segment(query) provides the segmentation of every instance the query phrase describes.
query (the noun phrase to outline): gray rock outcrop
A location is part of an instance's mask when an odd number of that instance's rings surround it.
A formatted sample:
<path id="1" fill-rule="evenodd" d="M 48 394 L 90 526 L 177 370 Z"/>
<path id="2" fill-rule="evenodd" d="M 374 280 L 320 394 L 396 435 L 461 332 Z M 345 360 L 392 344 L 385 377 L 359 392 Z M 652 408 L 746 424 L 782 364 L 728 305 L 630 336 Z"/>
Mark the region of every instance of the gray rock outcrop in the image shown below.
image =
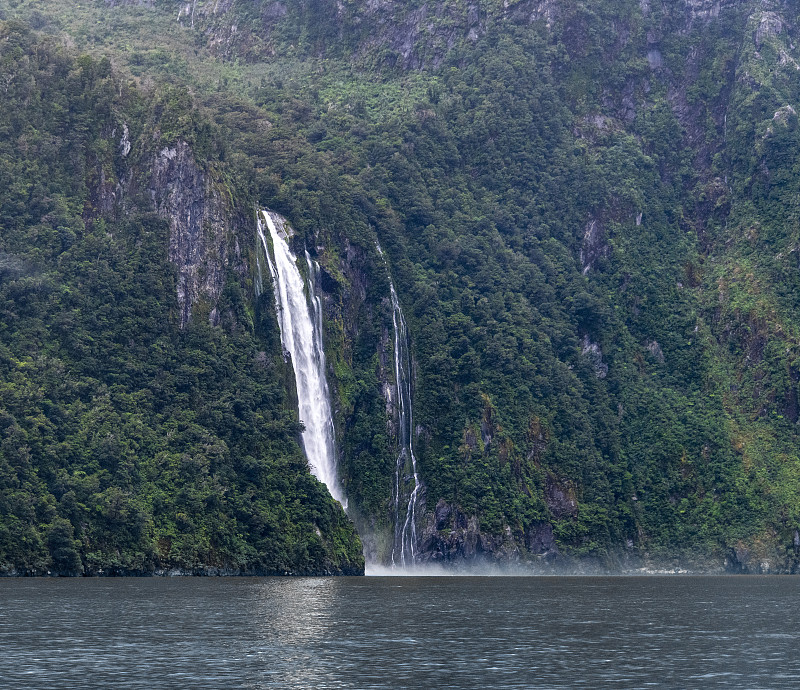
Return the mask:
<path id="1" fill-rule="evenodd" d="M 156 212 L 170 223 L 168 258 L 178 267 L 177 296 L 181 327 L 187 326 L 194 308 L 201 300 L 207 301 L 212 324 L 216 325 L 220 316 L 215 308 L 225 283 L 227 267 L 231 264 L 242 266 L 240 249 L 231 230 L 231 211 L 210 176 L 199 168 L 189 144 L 179 140 L 174 146 L 162 148 L 155 156 L 150 167 L 148 191 Z"/>

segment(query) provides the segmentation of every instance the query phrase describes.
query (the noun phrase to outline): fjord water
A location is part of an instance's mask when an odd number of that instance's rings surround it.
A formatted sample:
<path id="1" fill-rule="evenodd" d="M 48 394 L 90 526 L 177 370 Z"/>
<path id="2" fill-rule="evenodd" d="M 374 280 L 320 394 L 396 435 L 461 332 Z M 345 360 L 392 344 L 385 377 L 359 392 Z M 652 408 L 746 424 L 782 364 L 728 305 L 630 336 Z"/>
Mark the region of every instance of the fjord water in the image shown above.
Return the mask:
<path id="1" fill-rule="evenodd" d="M 437 577 L 286 578 L 0 579 L 0 675 L 5 687 L 313 687 L 317 688 L 420 687 L 795 687 L 800 674 L 800 580 L 791 576 L 685 577 Z"/>

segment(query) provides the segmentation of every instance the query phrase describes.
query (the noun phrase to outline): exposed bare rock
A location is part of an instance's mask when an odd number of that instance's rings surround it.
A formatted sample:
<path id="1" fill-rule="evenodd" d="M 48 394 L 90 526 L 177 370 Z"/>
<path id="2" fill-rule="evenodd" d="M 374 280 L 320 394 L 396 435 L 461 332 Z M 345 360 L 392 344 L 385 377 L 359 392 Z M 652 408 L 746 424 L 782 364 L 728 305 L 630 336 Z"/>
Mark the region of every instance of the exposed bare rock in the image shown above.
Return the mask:
<path id="1" fill-rule="evenodd" d="M 132 145 L 129 137 L 130 133 L 127 123 L 123 123 L 122 134 L 119 144 L 120 155 L 124 158 L 128 156 L 131 150 Z"/>
<path id="2" fill-rule="evenodd" d="M 687 6 L 690 12 L 692 18 L 697 18 L 705 20 L 713 19 L 718 17 L 723 6 L 731 3 L 724 3 L 719 0 L 687 0 Z"/>
<path id="3" fill-rule="evenodd" d="M 449 523 L 450 517 L 452 513 L 451 507 L 442 499 L 440 499 L 435 508 L 435 519 L 436 529 L 439 530 L 444 529 Z"/>
<path id="4" fill-rule="evenodd" d="M 782 124 L 786 124 L 790 117 L 798 115 L 795 110 L 791 105 L 787 105 L 780 108 L 774 113 L 773 120 Z"/>
<path id="5" fill-rule="evenodd" d="M 601 379 L 606 377 L 608 373 L 608 366 L 603 360 L 603 355 L 599 344 L 591 341 L 588 335 L 585 334 L 582 345 L 582 355 L 588 359 L 592 366 L 597 377 Z"/>
<path id="6" fill-rule="evenodd" d="M 504 0 L 503 8 L 509 18 L 515 21 L 522 21 L 531 23 L 543 20 L 548 28 L 552 27 L 557 20 L 559 15 L 559 4 L 558 0 L 529 0 L 515 3 L 511 0 Z"/>
<path id="7" fill-rule="evenodd" d="M 560 481 L 551 476 L 547 477 L 545 489 L 545 501 L 551 513 L 555 518 L 570 517 L 576 517 L 578 508 L 577 500 L 574 494 L 574 490 L 569 482 Z"/>
<path id="8" fill-rule="evenodd" d="M 598 260 L 608 256 L 610 252 L 609 247 L 606 242 L 605 231 L 602 223 L 597 219 L 591 218 L 587 223 L 584 229 L 584 236 L 580 252 L 580 260 L 583 274 L 586 275 L 595 265 Z"/>
<path id="9" fill-rule="evenodd" d="M 776 12 L 766 11 L 761 15 L 759 24 L 755 34 L 755 45 L 760 48 L 765 39 L 771 37 L 780 35 L 783 30 L 784 26 L 782 19 Z"/>
<path id="10" fill-rule="evenodd" d="M 520 561 L 520 551 L 510 528 L 506 526 L 500 534 L 490 534 L 481 530 L 476 516 L 469 517 L 459 509 L 440 499 L 433 513 L 428 513 L 428 520 L 420 540 L 420 560 L 424 563 L 437 563 L 454 566 L 476 562 L 510 564 Z"/>
<path id="11" fill-rule="evenodd" d="M 552 527 L 551 523 L 537 523 L 530 528 L 526 535 L 526 544 L 531 554 L 548 557 L 553 557 L 558 555 L 558 549 Z"/>
<path id="12" fill-rule="evenodd" d="M 663 58 L 661 53 L 659 49 L 655 48 L 650 48 L 652 49 L 648 50 L 647 57 L 648 63 L 651 69 L 660 69 L 663 65 Z"/>
<path id="13" fill-rule="evenodd" d="M 366 11 L 356 17 L 341 17 L 342 20 L 361 24 L 368 23 L 372 28 L 368 38 L 359 48 L 358 52 L 364 54 L 379 48 L 386 49 L 397 56 L 396 64 L 408 69 L 418 69 L 439 66 L 452 48 L 463 38 L 474 42 L 486 31 L 486 18 L 478 3 L 467 3 L 462 6 L 437 2 L 427 2 L 409 11 L 399 10 L 397 3 L 367 3 Z"/>
<path id="14" fill-rule="evenodd" d="M 234 0 L 188 0 L 179 4 L 178 17 L 178 21 L 188 21 L 193 27 L 195 19 L 205 18 L 217 15 L 223 15 L 229 12 L 234 3 Z"/>
<path id="15" fill-rule="evenodd" d="M 659 343 L 655 340 L 651 340 L 646 344 L 646 348 L 650 353 L 658 362 L 663 364 L 665 360 L 664 355 Z"/>
<path id="16" fill-rule="evenodd" d="M 219 298 L 225 283 L 226 269 L 232 259 L 241 267 L 242 263 L 238 245 L 232 238 L 230 212 L 209 176 L 199 169 L 189 145 L 184 141 L 178 141 L 174 146 L 161 149 L 155 156 L 150 167 L 149 195 L 158 214 L 170 222 L 168 258 L 177 266 L 178 274 L 177 294 L 181 326 L 185 326 L 190 320 L 193 307 L 201 300 L 208 301 L 210 313 Z"/>
<path id="17" fill-rule="evenodd" d="M 104 0 L 105 4 L 110 7 L 130 5 L 136 6 L 140 6 L 153 7 L 155 0 Z"/>

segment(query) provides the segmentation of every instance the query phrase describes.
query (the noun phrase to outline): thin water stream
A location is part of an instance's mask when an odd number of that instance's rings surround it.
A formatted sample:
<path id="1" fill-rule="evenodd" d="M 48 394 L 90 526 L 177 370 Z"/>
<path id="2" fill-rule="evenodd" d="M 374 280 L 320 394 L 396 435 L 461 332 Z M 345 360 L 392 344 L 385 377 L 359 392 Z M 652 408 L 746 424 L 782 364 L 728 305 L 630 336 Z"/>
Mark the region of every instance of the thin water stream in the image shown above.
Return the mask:
<path id="1" fill-rule="evenodd" d="M 393 491 L 394 518 L 393 546 L 390 561 L 390 567 L 407 569 L 415 566 L 417 549 L 417 533 L 416 528 L 417 510 L 422 484 L 414 451 L 414 431 L 412 397 L 412 372 L 408 330 L 393 280 L 389 274 L 390 296 L 392 309 L 395 389 L 398 418 L 397 438 L 398 444 Z M 376 247 L 389 273 L 389 267 L 380 244 L 376 243 Z"/>
<path id="2" fill-rule="evenodd" d="M 417 541 L 416 522 L 416 511 L 421 485 L 416 459 L 413 448 L 413 413 L 411 391 L 411 361 L 408 344 L 408 334 L 405 321 L 393 283 L 390 278 L 390 290 L 393 312 L 394 350 L 394 365 L 398 404 L 399 430 L 398 428 L 399 453 L 396 462 L 395 489 L 395 524 L 394 545 L 391 558 L 392 564 L 404 567 L 415 562 Z M 406 485 L 408 480 L 413 480 L 413 486 L 405 506 L 405 516 L 401 516 L 401 505 L 407 492 Z"/>
<path id="3" fill-rule="evenodd" d="M 300 418 L 305 427 L 302 436 L 304 449 L 313 473 L 327 485 L 332 496 L 346 507 L 346 500 L 337 476 L 333 421 L 328 387 L 322 333 L 322 308 L 316 289 L 319 267 L 306 250 L 305 258 L 308 276 L 306 281 L 300 272 L 297 259 L 288 245 L 289 230 L 281 216 L 263 209 L 257 223 L 258 238 L 263 252 L 257 252 L 256 294 L 262 294 L 264 285 L 264 261 L 268 267 L 275 290 L 276 307 L 283 348 L 291 358 L 295 376 Z M 390 278 L 394 347 L 394 369 L 398 416 L 398 455 L 396 461 L 393 496 L 394 508 L 394 535 L 390 565 L 404 568 L 415 564 L 417 544 L 417 509 L 422 486 L 413 445 L 412 375 L 407 326 L 394 285 Z"/>

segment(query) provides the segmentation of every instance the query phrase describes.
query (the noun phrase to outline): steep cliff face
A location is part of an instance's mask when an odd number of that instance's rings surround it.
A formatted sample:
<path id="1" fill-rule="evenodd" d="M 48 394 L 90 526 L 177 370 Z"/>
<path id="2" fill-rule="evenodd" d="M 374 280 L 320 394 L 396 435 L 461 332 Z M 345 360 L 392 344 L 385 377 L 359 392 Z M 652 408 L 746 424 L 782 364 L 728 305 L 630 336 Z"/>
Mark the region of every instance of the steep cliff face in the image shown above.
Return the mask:
<path id="1" fill-rule="evenodd" d="M 404 69 L 437 69 L 454 48 L 471 45 L 488 32 L 500 30 L 504 23 L 527 24 L 540 22 L 548 29 L 557 29 L 571 23 L 580 33 L 581 10 L 557 0 L 491 0 L 487 2 L 464 0 L 444 0 L 408 2 L 400 0 L 385 0 L 362 3 L 349 2 L 319 3 L 306 0 L 257 0 L 251 3 L 232 0 L 171 0 L 158 8 L 169 12 L 180 23 L 201 33 L 210 47 L 220 55 L 245 57 L 254 61 L 287 53 L 336 56 L 347 56 L 373 64 Z M 684 33 L 725 17 L 739 8 L 754 4 L 748 0 L 684 0 L 669 6 L 657 7 L 645 0 L 631 4 L 624 14 L 614 19 L 622 44 L 628 39 L 630 14 L 637 9 L 644 18 L 656 17 L 656 24 L 650 28 L 647 58 L 653 67 L 660 67 L 662 58 L 659 42 L 662 37 L 676 31 Z M 152 0 L 104 0 L 108 6 L 128 5 L 154 7 Z M 770 30 L 771 25 L 768 19 L 761 32 Z"/>
<path id="2" fill-rule="evenodd" d="M 323 299 L 326 327 L 326 349 L 329 353 L 328 378 L 334 398 L 334 412 L 340 473 L 348 499 L 348 513 L 354 520 L 364 545 L 365 554 L 369 562 L 385 562 L 390 551 L 393 522 L 392 503 L 392 462 L 398 443 L 396 399 L 392 366 L 391 307 L 388 301 L 389 289 L 385 264 L 380 258 L 374 244 L 355 244 L 346 237 L 319 237 L 315 249 L 322 268 L 319 286 Z"/>
<path id="3" fill-rule="evenodd" d="M 246 229 L 220 184 L 200 169 L 187 142 L 179 140 L 173 145 L 165 147 L 157 152 L 147 166 L 150 172 L 147 192 L 157 213 L 169 222 L 169 259 L 176 265 L 178 274 L 177 295 L 181 327 L 190 321 L 193 309 L 202 303 L 205 314 L 213 325 L 218 325 L 220 318 L 217 304 L 230 270 L 245 276 L 247 269 L 239 244 L 237 231 L 245 233 Z"/>
<path id="4" fill-rule="evenodd" d="M 104 129 L 103 138 L 107 143 L 103 156 L 89 156 L 87 187 L 88 197 L 83 217 L 89 222 L 105 217 L 120 217 L 147 210 L 153 211 L 169 224 L 168 255 L 177 272 L 176 293 L 179 325 L 186 328 L 196 308 L 200 317 L 215 325 L 220 323 L 219 301 L 227 280 L 233 277 L 243 286 L 250 272 L 246 250 L 242 252 L 242 241 L 248 242 L 252 229 L 252 221 L 214 166 L 220 167 L 217 160 L 206 160 L 202 166 L 190 144 L 179 136 L 170 141 L 161 141 L 158 117 L 147 126 L 139 122 L 135 134 L 124 120 L 115 121 Z M 154 148 L 153 141 L 162 144 Z"/>
<path id="5" fill-rule="evenodd" d="M 477 2 L 420 2 L 315 3 L 302 0 L 269 0 L 246 3 L 193 0 L 174 4 L 178 21 L 202 31 L 211 47 L 217 52 L 226 55 L 237 54 L 255 60 L 268 56 L 296 50 L 318 55 L 324 53 L 351 55 L 356 58 L 376 58 L 386 65 L 412 69 L 438 67 L 448 52 L 462 41 L 474 41 L 486 31 L 487 11 L 497 9 L 491 3 L 488 8 Z"/>
<path id="6" fill-rule="evenodd" d="M 426 520 L 420 541 L 420 563 L 450 566 L 459 566 L 476 564 L 489 565 L 493 564 L 505 567 L 520 564 L 521 558 L 521 550 L 518 541 L 524 535 L 513 535 L 510 527 L 506 527 L 501 534 L 491 534 L 481 531 L 477 517 L 467 515 L 440 499 L 434 510 L 425 513 Z M 549 524 L 537 540 L 533 538 L 532 552 L 536 554 L 536 560 L 527 559 L 527 565 L 532 565 L 539 560 L 540 553 L 552 556 L 558 553 Z"/>
<path id="7" fill-rule="evenodd" d="M 658 548 L 651 551 L 652 535 L 695 501 L 698 521 L 717 510 L 733 521 L 733 507 L 719 508 L 721 489 L 708 490 L 715 480 L 699 478 L 717 457 L 728 457 L 727 441 L 707 441 L 696 446 L 694 462 L 678 453 L 658 471 L 675 478 L 663 505 L 656 506 L 654 484 L 665 476 L 645 478 L 647 437 L 661 451 L 670 432 L 646 416 L 671 412 L 644 413 L 642 386 L 629 372 L 655 376 L 694 361 L 684 350 L 700 339 L 707 357 L 732 365 L 743 385 L 733 384 L 715 414 L 734 439 L 734 456 L 724 461 L 750 471 L 766 437 L 755 443 L 737 416 L 746 408 L 763 420 L 776 413 L 796 420 L 795 347 L 789 321 L 770 333 L 766 302 L 753 309 L 745 279 L 757 243 L 752 227 L 742 255 L 735 234 L 751 191 L 736 187 L 737 180 L 772 180 L 777 159 L 769 160 L 771 141 L 793 130 L 796 89 L 788 87 L 796 70 L 790 8 L 783 3 L 689 2 L 658 8 L 644 2 L 629 15 L 614 18 L 615 36 L 592 43 L 591 32 L 598 19 L 560 3 L 514 3 L 494 16 L 521 23 L 545 20 L 551 41 L 570 54 L 572 64 L 551 55 L 551 65 L 566 85 L 596 68 L 596 94 L 578 102 L 571 132 L 577 148 L 609 174 L 637 169 L 625 182 L 608 181 L 608 191 L 573 207 L 583 209 L 574 226 L 573 255 L 588 292 L 574 303 L 578 361 L 546 373 L 565 387 L 590 384 L 566 371 L 585 367 L 602 391 L 623 390 L 606 402 L 598 391 L 591 408 L 610 407 L 603 432 L 617 438 L 599 452 L 614 458 L 620 441 L 630 464 L 623 474 L 594 477 L 595 486 L 617 485 L 616 509 L 633 517 L 616 539 L 622 551 L 606 560 L 607 567 L 681 566 Z M 522 562 L 549 568 L 552 562 L 569 562 L 569 553 L 598 553 L 589 535 L 605 517 L 589 506 L 588 468 L 606 462 L 580 448 L 573 449 L 583 467 L 553 461 L 552 455 L 563 440 L 553 428 L 555 412 L 528 437 L 507 435 L 508 409 L 491 412 L 494 404 L 482 403 L 459 432 L 460 444 L 442 433 L 447 407 L 421 415 L 419 441 L 432 488 L 419 522 L 421 560 L 447 563 Z M 785 526 L 751 534 L 727 551 L 739 526 L 691 562 L 697 569 L 792 570 L 797 564 L 791 546 L 793 518 L 779 518 Z M 453 359 L 437 358 L 436 372 L 425 360 L 419 390 L 426 399 L 432 386 L 453 386 L 451 401 L 460 398 L 474 356 L 465 343 L 467 325 L 454 326 Z M 415 209 L 407 216 L 409 243 L 423 241 L 438 260 L 440 280 L 455 280 L 447 271 L 465 249 L 450 242 L 444 231 L 433 241 L 435 215 L 419 197 L 404 197 Z M 502 472 L 511 472 L 522 500 L 531 502 L 522 522 L 498 520 L 486 497 Z M 384 398 L 390 439 L 394 429 L 394 392 L 386 374 L 388 331 L 385 326 L 369 341 Z M 657 202 L 680 216 L 680 230 L 662 222 L 645 178 L 653 170 L 652 184 L 671 188 L 672 199 Z M 766 365 L 765 343 L 771 338 L 783 340 L 788 383 Z M 412 337 L 423 342 L 437 337 L 447 318 L 425 320 L 418 311 L 412 318 Z M 412 28 L 401 28 L 414 46 L 395 62 L 398 66 L 427 69 Z M 610 283 L 616 292 L 619 321 L 589 295 Z M 658 148 L 649 128 L 660 117 L 663 134 L 672 127 L 675 156 Z M 460 477 L 445 498 L 433 466 Z M 414 285 L 414 299 L 435 307 L 435 287 Z M 752 150 L 762 157 L 743 169 L 730 152 Z M 685 340 L 676 343 L 675 315 L 688 309 Z M 501 135 L 490 120 L 482 131 L 484 146 L 490 147 Z M 693 383 L 680 383 L 669 395 L 687 395 L 683 404 L 693 404 Z M 629 60 L 624 84 L 611 80 L 612 65 Z M 659 308 L 648 302 L 655 290 L 676 295 Z M 705 304 L 702 282 L 716 281 L 714 305 Z M 740 279 L 736 307 L 729 291 L 729 270 Z M 665 258 L 682 242 L 687 252 L 672 265 Z M 483 393 L 504 408 L 503 395 L 489 385 Z M 394 39 L 377 31 L 369 48 Z M 639 241 L 650 233 L 654 255 L 649 255 Z M 358 339 L 358 327 L 348 326 L 345 343 Z M 763 108 L 763 120 L 753 127 L 753 107 Z M 361 289 L 358 302 L 378 307 Z M 455 459 L 446 465 L 434 456 L 448 453 Z M 484 254 L 470 265 L 472 281 Z M 476 331 L 492 323 L 481 314 Z M 734 350 L 747 352 L 747 357 L 727 359 Z M 473 495 L 483 495 L 480 509 L 471 504 Z M 342 275 L 352 275 L 353 265 L 340 265 Z M 457 383 L 446 375 L 459 366 Z M 420 22 L 428 8 L 414 8 Z M 720 374 L 705 369 L 706 382 Z M 449 107 L 458 96 L 444 93 Z M 368 471 L 353 464 L 346 472 Z M 788 240 L 782 252 L 794 251 Z"/>

